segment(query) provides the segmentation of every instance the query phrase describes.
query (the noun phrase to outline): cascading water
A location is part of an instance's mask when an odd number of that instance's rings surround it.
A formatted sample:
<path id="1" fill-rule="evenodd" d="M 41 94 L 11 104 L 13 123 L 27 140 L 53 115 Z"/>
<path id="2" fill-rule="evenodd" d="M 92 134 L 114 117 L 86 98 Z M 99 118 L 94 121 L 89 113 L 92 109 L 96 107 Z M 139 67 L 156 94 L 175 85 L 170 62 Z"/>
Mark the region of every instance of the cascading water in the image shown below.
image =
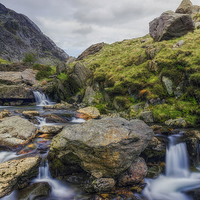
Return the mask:
<path id="1" fill-rule="evenodd" d="M 16 152 L 11 152 L 4 151 L 0 152 L 0 163 L 2 163 L 14 158 L 18 157 L 19 155 L 16 154 Z"/>
<path id="2" fill-rule="evenodd" d="M 186 144 L 185 143 L 181 143 L 177 144 L 177 137 L 175 136 L 170 136 L 169 139 L 169 149 L 167 149 L 166 156 L 166 175 L 161 175 L 155 180 L 147 179 L 147 185 L 143 192 L 143 195 L 149 199 L 147 200 L 191 200 L 191 198 L 187 195 L 183 193 L 191 190 L 200 187 L 200 173 L 190 173 L 189 168 L 189 164 L 188 164 Z"/>
<path id="3" fill-rule="evenodd" d="M 49 167 L 48 163 L 44 158 L 41 164 L 42 164 L 39 168 L 39 173 L 37 178 L 32 181 L 35 182 L 48 182 L 51 186 L 52 188 L 51 197 L 60 198 L 71 199 L 74 195 L 74 191 L 71 189 L 65 184 L 58 180 L 52 178 L 49 171 Z"/>
<path id="4" fill-rule="evenodd" d="M 39 106 L 51 105 L 53 103 L 49 100 L 48 95 L 47 97 L 44 93 L 37 91 L 33 91 L 34 97 L 35 95 L 36 105 Z"/>

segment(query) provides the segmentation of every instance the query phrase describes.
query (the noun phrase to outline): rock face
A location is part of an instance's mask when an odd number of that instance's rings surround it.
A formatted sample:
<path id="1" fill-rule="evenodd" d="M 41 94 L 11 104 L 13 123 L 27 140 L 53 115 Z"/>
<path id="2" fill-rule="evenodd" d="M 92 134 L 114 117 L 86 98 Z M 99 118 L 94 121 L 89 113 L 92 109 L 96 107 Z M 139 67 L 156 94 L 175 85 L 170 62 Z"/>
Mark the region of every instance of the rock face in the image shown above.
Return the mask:
<path id="1" fill-rule="evenodd" d="M 175 13 L 172 11 L 166 11 L 168 12 L 164 12 L 160 17 L 155 19 L 149 23 L 149 29 L 150 35 L 155 41 L 168 40 L 173 38 L 174 37 L 178 37 L 182 36 L 195 29 L 195 24 L 192 19 L 192 17 L 188 14 L 181 14 Z"/>
<path id="2" fill-rule="evenodd" d="M 0 165 L 0 198 L 8 194 L 14 190 L 15 189 L 22 188 L 27 185 L 28 182 L 32 179 L 37 176 L 38 172 L 38 168 L 40 160 L 41 159 L 37 156 L 38 157 L 30 157 L 19 159 L 8 161 L 1 164 Z"/>
<path id="3" fill-rule="evenodd" d="M 3 10 L 0 14 L 1 27 L 0 30 L 0 47 L 4 50 L 0 52 L 0 57 L 6 60 L 11 60 L 15 62 L 21 61 L 24 59 L 25 53 L 32 53 L 35 55 L 37 62 L 45 64 L 52 63 L 50 64 L 55 64 L 61 61 L 66 61 L 69 56 L 62 50 L 56 46 L 54 42 L 42 33 L 40 29 L 27 17 L 25 15 L 19 14 L 12 10 L 6 8 L 4 5 L 0 4 L 0 10 Z"/>
<path id="4" fill-rule="evenodd" d="M 53 138 L 48 158 L 50 161 L 50 169 L 53 175 L 67 175 L 67 173 L 72 173 L 82 169 L 87 172 L 98 178 L 109 178 L 114 177 L 130 167 L 133 161 L 138 158 L 138 157 L 152 139 L 153 137 L 153 132 L 143 121 L 137 120 L 131 120 L 130 122 L 122 118 L 111 118 L 107 117 L 99 120 L 89 120 L 82 124 L 78 124 L 64 128 L 62 132 Z"/>
<path id="5" fill-rule="evenodd" d="M 100 43 L 99 43 L 92 45 L 88 48 L 80 55 L 79 55 L 77 59 L 76 58 L 77 61 L 82 60 L 87 57 L 87 56 L 92 55 L 98 52 L 102 49 L 105 44 L 104 42 Z"/>
<path id="6" fill-rule="evenodd" d="M 12 149 L 17 149 L 23 146 L 28 143 L 31 139 L 35 137 L 37 133 L 37 129 L 36 126 L 29 122 L 29 121 L 18 116 L 14 116 L 6 119 L 1 123 L 0 124 L 0 146 L 6 146 Z"/>
<path id="7" fill-rule="evenodd" d="M 192 2 L 189 0 L 183 0 L 175 12 L 177 13 L 186 14 L 192 14 Z"/>
<path id="8" fill-rule="evenodd" d="M 79 91 L 79 88 L 82 88 L 86 82 L 91 76 L 92 74 L 91 70 L 84 65 L 78 62 L 73 68 L 73 69 L 70 75 L 69 76 L 69 80 L 71 84 L 75 91 Z"/>
<path id="9" fill-rule="evenodd" d="M 0 95 L 1 99 L 0 101 L 0 105 L 5 105 L 5 103 L 6 103 L 11 106 L 20 105 L 24 105 L 35 101 L 35 98 L 32 91 L 31 90 L 20 85 L 0 85 Z"/>
<path id="10" fill-rule="evenodd" d="M 0 72 L 0 83 L 2 84 L 13 85 L 21 83 L 22 81 L 21 73 L 19 72 Z"/>

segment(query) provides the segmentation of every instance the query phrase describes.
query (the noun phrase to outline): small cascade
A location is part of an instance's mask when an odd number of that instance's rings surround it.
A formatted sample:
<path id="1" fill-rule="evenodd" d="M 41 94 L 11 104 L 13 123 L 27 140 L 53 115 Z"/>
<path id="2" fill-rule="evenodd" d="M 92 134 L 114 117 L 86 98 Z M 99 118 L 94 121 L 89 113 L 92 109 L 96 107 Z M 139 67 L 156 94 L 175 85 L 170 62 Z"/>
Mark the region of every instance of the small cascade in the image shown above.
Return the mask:
<path id="1" fill-rule="evenodd" d="M 46 120 L 47 119 L 42 117 L 36 116 L 36 118 L 39 124 L 36 126 L 39 128 L 42 126 L 47 125 Z"/>
<path id="2" fill-rule="evenodd" d="M 177 143 L 177 136 L 170 136 L 169 139 L 169 149 L 167 150 L 166 157 L 166 175 L 161 175 L 156 179 L 155 180 L 149 179 L 146 180 L 147 184 L 146 188 L 144 189 L 143 194 L 148 200 L 176 200 L 174 199 L 181 200 L 191 200 L 191 198 L 183 192 L 186 192 L 200 187 L 200 173 L 191 173 L 189 170 L 188 157 L 187 153 L 186 144 L 184 143 Z"/>
<path id="3" fill-rule="evenodd" d="M 0 163 L 2 163 L 14 158 L 18 157 L 19 155 L 16 154 L 16 152 L 11 152 L 4 151 L 0 152 Z"/>
<path id="4" fill-rule="evenodd" d="M 69 122 L 74 123 L 84 123 L 86 121 L 84 119 L 80 118 L 78 118 L 72 117 L 71 121 Z"/>
<path id="5" fill-rule="evenodd" d="M 48 95 L 47 97 L 44 93 L 37 91 L 33 91 L 34 97 L 35 95 L 36 105 L 39 106 L 51 105 L 53 103 L 49 100 Z"/>
<path id="6" fill-rule="evenodd" d="M 52 178 L 49 171 L 49 167 L 48 162 L 45 157 L 44 157 L 42 161 L 41 166 L 39 168 L 39 173 L 37 178 L 32 181 L 35 182 L 48 182 L 51 186 L 52 188 L 51 197 L 58 198 L 67 198 L 72 199 L 70 198 L 74 196 L 74 191 L 71 189 L 65 184 L 63 182 Z"/>

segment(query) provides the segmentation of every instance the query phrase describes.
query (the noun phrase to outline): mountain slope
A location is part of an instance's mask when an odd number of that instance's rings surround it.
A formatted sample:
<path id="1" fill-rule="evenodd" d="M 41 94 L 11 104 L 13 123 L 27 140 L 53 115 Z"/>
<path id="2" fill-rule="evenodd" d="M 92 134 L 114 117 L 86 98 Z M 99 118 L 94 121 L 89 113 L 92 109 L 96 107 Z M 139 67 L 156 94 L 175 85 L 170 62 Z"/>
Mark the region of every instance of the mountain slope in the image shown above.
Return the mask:
<path id="1" fill-rule="evenodd" d="M 69 57 L 63 50 L 56 46 L 54 42 L 42 33 L 40 29 L 27 17 L 25 15 L 16 13 L 16 12 L 6 8 L 4 5 L 0 4 L 0 57 L 6 60 L 14 61 L 15 62 L 24 60 L 25 53 L 32 53 L 36 58 L 38 63 L 49 64 L 54 64 L 60 61 L 65 61 Z"/>

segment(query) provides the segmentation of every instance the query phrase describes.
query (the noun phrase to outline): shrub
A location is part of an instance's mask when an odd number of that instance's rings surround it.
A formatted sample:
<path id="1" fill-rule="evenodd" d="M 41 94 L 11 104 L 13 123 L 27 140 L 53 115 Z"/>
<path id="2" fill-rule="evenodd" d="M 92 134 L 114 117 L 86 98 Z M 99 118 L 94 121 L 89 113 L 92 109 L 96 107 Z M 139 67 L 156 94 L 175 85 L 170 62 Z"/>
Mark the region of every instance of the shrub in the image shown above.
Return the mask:
<path id="1" fill-rule="evenodd" d="M 36 60 L 35 56 L 31 53 L 27 53 L 29 54 L 25 53 L 25 58 L 24 56 L 23 62 L 32 64 L 32 62 L 33 64 Z"/>

